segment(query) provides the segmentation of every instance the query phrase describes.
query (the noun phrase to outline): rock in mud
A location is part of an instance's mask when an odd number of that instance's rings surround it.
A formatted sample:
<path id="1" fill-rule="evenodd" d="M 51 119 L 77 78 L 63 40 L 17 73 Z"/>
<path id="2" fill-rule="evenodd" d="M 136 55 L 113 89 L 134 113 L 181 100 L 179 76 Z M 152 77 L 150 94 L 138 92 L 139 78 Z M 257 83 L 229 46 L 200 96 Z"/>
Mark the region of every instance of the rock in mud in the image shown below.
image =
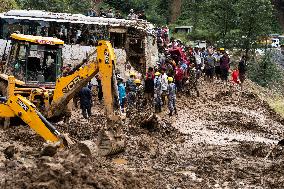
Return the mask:
<path id="1" fill-rule="evenodd" d="M 60 147 L 60 143 L 49 143 L 45 144 L 40 154 L 42 156 L 48 156 L 52 157 L 56 154 L 59 147 Z"/>
<path id="2" fill-rule="evenodd" d="M 9 146 L 4 150 L 5 158 L 10 159 L 14 157 L 14 155 L 17 151 L 18 150 L 14 147 L 16 146 Z"/>
<path id="3" fill-rule="evenodd" d="M 87 156 L 91 156 L 90 157 L 97 155 L 98 150 L 97 149 L 97 144 L 96 146 L 95 142 L 88 140 L 84 141 L 82 141 L 78 144 L 78 148 L 79 148 L 81 152 Z"/>

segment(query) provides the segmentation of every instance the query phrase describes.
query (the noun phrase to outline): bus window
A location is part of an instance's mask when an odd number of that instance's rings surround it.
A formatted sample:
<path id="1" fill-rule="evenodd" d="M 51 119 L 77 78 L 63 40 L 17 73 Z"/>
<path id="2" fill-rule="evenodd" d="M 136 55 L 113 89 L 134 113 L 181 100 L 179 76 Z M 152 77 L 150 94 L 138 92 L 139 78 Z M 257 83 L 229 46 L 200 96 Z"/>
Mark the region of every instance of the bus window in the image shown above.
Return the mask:
<path id="1" fill-rule="evenodd" d="M 123 48 L 125 47 L 125 43 L 126 35 L 125 33 L 110 33 L 110 40 L 114 48 Z"/>

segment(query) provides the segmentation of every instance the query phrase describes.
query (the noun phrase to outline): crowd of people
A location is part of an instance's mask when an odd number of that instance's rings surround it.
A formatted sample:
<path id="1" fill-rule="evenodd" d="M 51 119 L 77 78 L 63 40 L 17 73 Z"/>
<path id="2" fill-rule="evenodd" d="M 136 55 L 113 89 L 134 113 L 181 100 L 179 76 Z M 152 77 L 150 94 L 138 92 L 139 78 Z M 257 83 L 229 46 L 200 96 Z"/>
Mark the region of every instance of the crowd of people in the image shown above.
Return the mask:
<path id="1" fill-rule="evenodd" d="M 145 75 L 141 77 L 140 75 L 134 72 L 130 72 L 129 78 L 122 78 L 118 73 L 117 78 L 117 84 L 119 96 L 119 104 L 122 112 L 132 112 L 133 109 L 141 110 L 145 110 L 145 107 L 151 107 L 156 113 L 160 113 L 167 106 L 170 117 L 178 113 L 176 106 L 176 98 L 182 94 L 186 93 L 192 95 L 194 91 L 198 97 L 199 95 L 200 79 L 202 79 L 209 84 L 212 84 L 216 82 L 225 84 L 223 86 L 233 86 L 230 84 L 238 84 L 243 91 L 243 84 L 246 77 L 247 65 L 247 60 L 246 56 L 243 56 L 237 65 L 232 65 L 230 56 L 225 48 L 216 48 L 212 47 L 204 48 L 186 46 L 180 40 L 170 39 L 168 43 L 166 38 L 163 43 L 163 49 L 159 53 L 159 59 L 153 67 L 149 67 Z M 82 100 L 83 114 L 86 118 L 86 112 L 90 114 L 91 100 L 90 98 L 86 106 L 86 100 Z M 97 76 L 99 101 L 103 98 L 101 82 Z M 83 87 L 80 98 L 85 99 L 87 89 Z"/>
<path id="2" fill-rule="evenodd" d="M 197 46 L 193 48 L 184 45 L 181 41 L 172 39 L 166 46 L 163 51 L 159 56 L 159 60 L 155 67 L 149 67 L 145 77 L 139 79 L 133 71 L 129 75 L 129 79 L 124 83 L 125 79 L 117 75 L 119 94 L 119 98 L 121 110 L 124 111 L 127 103 L 127 109 L 140 108 L 149 105 L 153 105 L 155 112 L 158 113 L 162 111 L 163 107 L 167 105 L 169 112 L 169 116 L 177 115 L 176 100 L 177 94 L 182 93 L 188 93 L 191 95 L 194 91 L 198 97 L 199 95 L 199 80 L 204 77 L 204 81 L 212 84 L 216 81 L 225 83 L 224 85 L 238 84 L 242 88 L 246 73 L 246 56 L 242 57 L 238 65 L 232 65 L 229 55 L 224 48 L 220 48 L 208 47 L 207 49 L 203 48 L 202 49 Z"/>

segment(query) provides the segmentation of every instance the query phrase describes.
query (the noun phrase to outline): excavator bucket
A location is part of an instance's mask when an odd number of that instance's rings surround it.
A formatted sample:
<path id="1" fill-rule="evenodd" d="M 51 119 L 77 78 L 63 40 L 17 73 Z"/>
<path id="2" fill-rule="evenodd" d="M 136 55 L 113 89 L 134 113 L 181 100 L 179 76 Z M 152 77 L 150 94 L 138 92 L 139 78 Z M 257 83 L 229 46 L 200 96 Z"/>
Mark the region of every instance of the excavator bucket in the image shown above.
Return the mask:
<path id="1" fill-rule="evenodd" d="M 125 143 L 122 136 L 119 132 L 115 132 L 115 131 L 111 129 L 109 130 L 102 129 L 99 134 L 98 140 L 98 144 L 97 144 L 99 151 L 99 155 L 103 156 L 107 156 L 116 154 L 121 152 L 124 151 L 125 147 Z"/>
<path id="2" fill-rule="evenodd" d="M 65 146 L 63 147 L 69 147 L 75 144 L 71 139 L 69 136 L 70 135 L 66 133 L 64 133 L 62 134 L 61 135 L 62 144 Z"/>

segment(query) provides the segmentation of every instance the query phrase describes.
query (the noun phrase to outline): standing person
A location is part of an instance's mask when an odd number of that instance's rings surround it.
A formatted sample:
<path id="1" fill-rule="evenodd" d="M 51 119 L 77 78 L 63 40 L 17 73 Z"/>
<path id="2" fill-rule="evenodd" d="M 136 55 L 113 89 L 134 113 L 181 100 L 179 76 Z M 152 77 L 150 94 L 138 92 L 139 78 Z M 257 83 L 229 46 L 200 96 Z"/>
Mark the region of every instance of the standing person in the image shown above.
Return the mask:
<path id="1" fill-rule="evenodd" d="M 225 81 L 227 85 L 227 83 L 229 70 L 230 68 L 230 59 L 227 53 L 225 52 L 224 51 L 222 58 L 220 60 L 221 77 L 222 81 Z"/>
<path id="2" fill-rule="evenodd" d="M 127 80 L 126 85 L 127 99 L 128 105 L 130 109 L 134 107 L 135 106 L 136 92 L 136 86 L 134 82 L 136 74 L 133 72 L 130 73 L 130 78 Z"/>
<path id="3" fill-rule="evenodd" d="M 147 19 L 145 13 L 145 11 L 143 10 L 139 13 L 138 18 L 139 19 L 146 20 Z"/>
<path id="4" fill-rule="evenodd" d="M 162 108 L 162 104 L 161 95 L 162 91 L 161 80 L 160 73 L 158 72 L 155 73 L 154 86 L 154 97 L 155 107 L 155 111 L 156 113 L 160 113 L 162 111 L 161 106 Z"/>
<path id="5" fill-rule="evenodd" d="M 162 101 L 162 102 L 163 107 L 166 103 L 166 99 L 168 88 L 168 77 L 166 73 L 166 69 L 164 68 L 162 68 L 161 75 L 161 81 L 162 95 L 161 93 Z"/>
<path id="6" fill-rule="evenodd" d="M 153 98 L 154 94 L 154 76 L 155 78 L 153 71 L 154 71 L 152 67 L 149 67 L 148 70 L 147 74 L 146 72 L 145 84 L 144 91 L 145 97 L 147 101 L 147 103 L 152 103 Z"/>
<path id="7" fill-rule="evenodd" d="M 87 87 L 84 87 L 80 90 L 79 95 L 80 101 L 80 105 L 82 112 L 83 117 L 86 119 L 88 119 L 91 115 L 92 98 L 92 94 L 91 90 Z"/>
<path id="8" fill-rule="evenodd" d="M 126 96 L 126 91 L 125 87 L 123 83 L 123 77 L 122 79 L 119 75 L 117 78 L 118 82 L 118 85 L 119 99 L 121 111 L 123 113 L 125 112 L 125 108 Z"/>
<path id="9" fill-rule="evenodd" d="M 221 77 L 221 71 L 220 64 L 220 60 L 222 56 L 219 51 L 217 51 L 214 56 L 216 61 L 215 64 L 215 72 L 216 78 L 218 81 Z"/>
<path id="10" fill-rule="evenodd" d="M 99 17 L 106 17 L 107 15 L 103 8 L 100 8 L 99 15 Z"/>
<path id="11" fill-rule="evenodd" d="M 121 14 L 118 10 L 116 10 L 115 17 L 118 19 L 123 19 L 122 15 Z"/>
<path id="12" fill-rule="evenodd" d="M 168 97 L 169 101 L 168 104 L 169 112 L 170 110 L 169 116 L 172 116 L 174 111 L 176 115 L 177 114 L 176 103 L 176 86 L 173 82 L 173 78 L 171 77 L 168 78 L 169 83 L 168 88 Z"/>
<path id="13" fill-rule="evenodd" d="M 106 15 L 107 18 L 114 18 L 114 14 L 112 9 L 110 8 L 108 11 L 108 13 Z"/>
<path id="14" fill-rule="evenodd" d="M 243 55 L 241 61 L 239 63 L 238 67 L 239 73 L 239 77 L 241 89 L 242 92 L 243 89 L 243 84 L 246 78 L 247 64 L 247 59 L 245 55 Z"/>
<path id="15" fill-rule="evenodd" d="M 144 98 L 144 89 L 140 79 L 135 79 L 135 81 L 134 81 L 136 85 L 136 108 L 139 110 L 143 108 Z"/>
<path id="16" fill-rule="evenodd" d="M 96 75 L 97 84 L 98 98 L 100 105 L 102 102 L 103 97 L 102 84 L 101 79 L 99 75 Z"/>
<path id="17" fill-rule="evenodd" d="M 205 59 L 205 72 L 206 80 L 212 82 L 213 82 L 214 73 L 215 59 L 212 54 L 213 53 L 209 53 L 207 57 Z"/>
<path id="18" fill-rule="evenodd" d="M 182 90 L 182 85 L 183 75 L 183 71 L 180 64 L 178 64 L 176 69 L 175 72 L 175 81 L 178 93 L 179 92 L 183 91 Z"/>
<path id="19" fill-rule="evenodd" d="M 129 14 L 128 17 L 129 20 L 136 20 L 138 18 L 136 14 L 135 14 L 133 9 L 131 9 Z"/>

